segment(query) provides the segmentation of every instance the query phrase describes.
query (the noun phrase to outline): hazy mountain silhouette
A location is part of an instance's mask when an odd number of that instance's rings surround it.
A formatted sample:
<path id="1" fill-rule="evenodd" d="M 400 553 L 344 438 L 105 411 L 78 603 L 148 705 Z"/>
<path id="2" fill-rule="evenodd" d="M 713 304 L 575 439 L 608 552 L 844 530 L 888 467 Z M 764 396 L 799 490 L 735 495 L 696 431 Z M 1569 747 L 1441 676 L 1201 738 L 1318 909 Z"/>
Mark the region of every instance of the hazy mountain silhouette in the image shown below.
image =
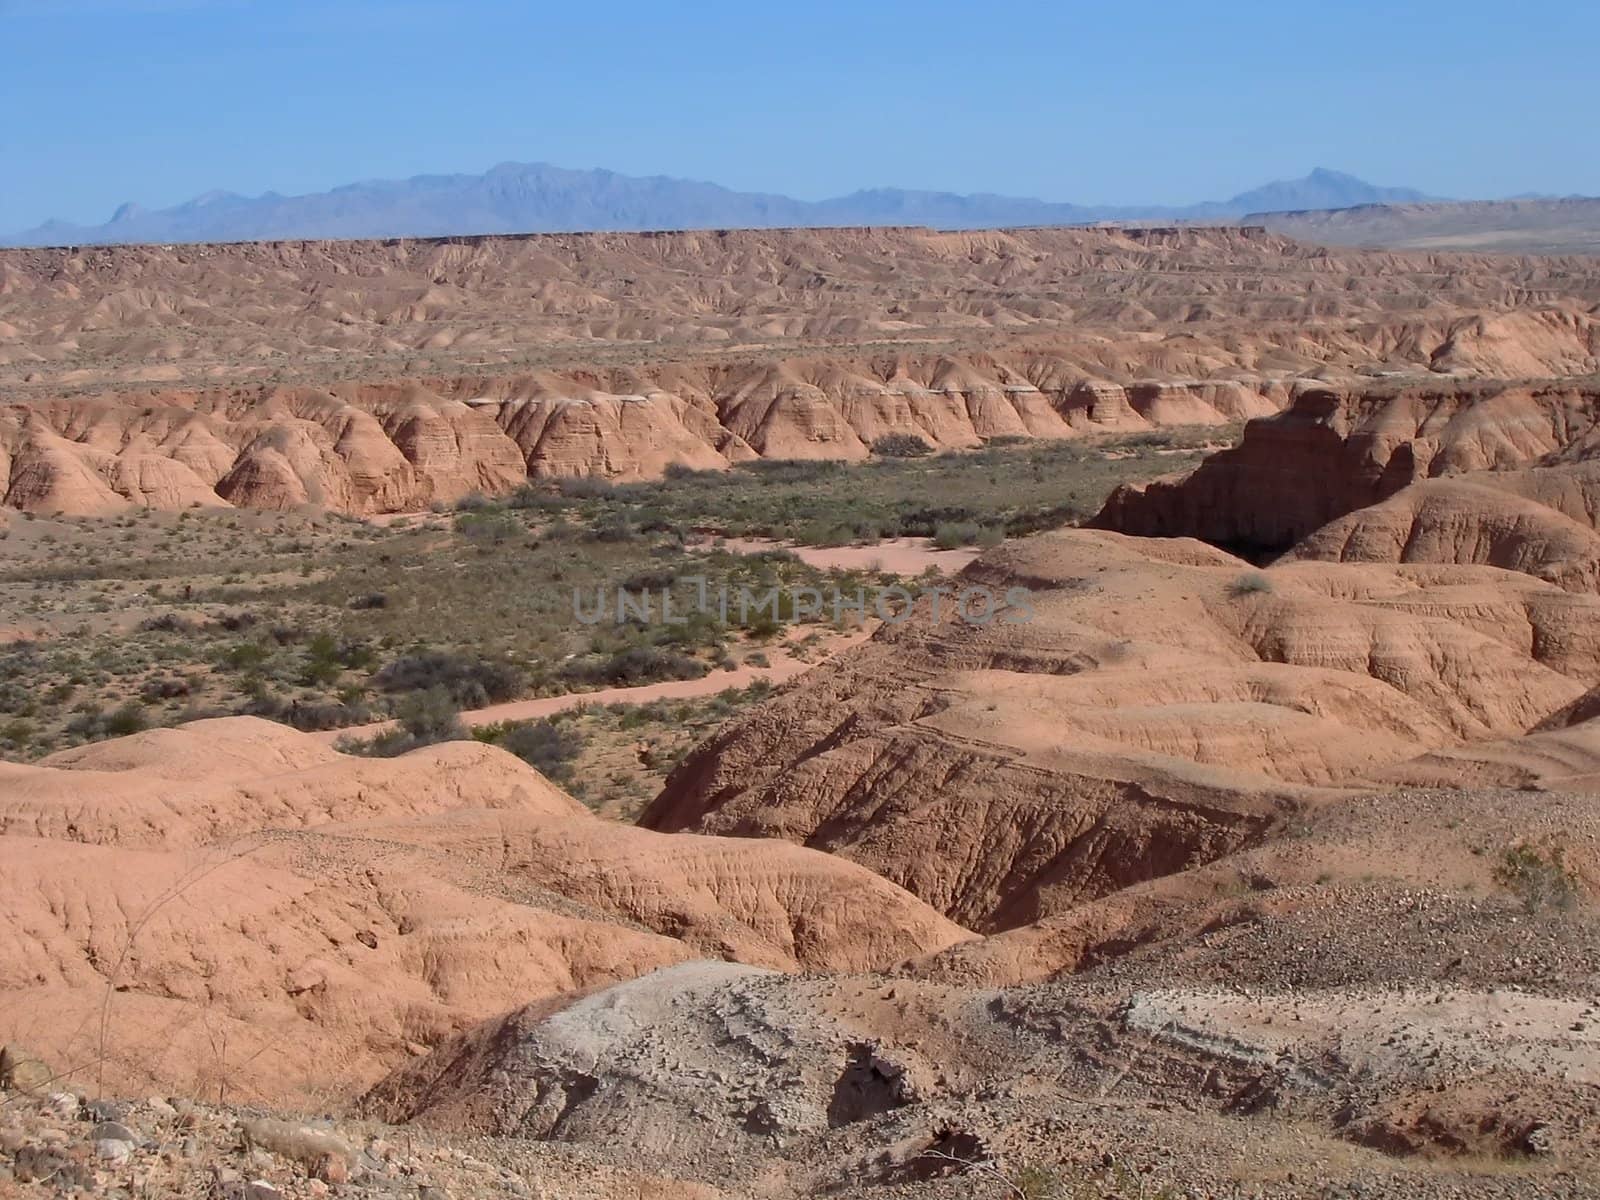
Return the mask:
<path id="1" fill-rule="evenodd" d="M 270 192 L 254 198 L 214 191 L 172 208 L 149 211 L 132 202 L 121 205 L 106 224 L 85 227 L 54 220 L 0 241 L 15 245 L 433 236 L 503 233 L 743 227 L 912 224 L 959 228 L 1130 220 L 1224 219 L 1254 212 L 1332 208 L 1429 199 L 1414 189 L 1377 187 L 1349 175 L 1318 167 L 1302 179 L 1270 183 L 1227 199 L 1184 206 L 1089 206 L 1001 196 L 881 188 L 811 203 L 776 194 L 738 192 L 710 183 L 663 177 L 632 177 L 605 170 L 570 170 L 543 164 L 504 163 L 480 175 L 428 175 L 397 181 L 367 181 L 298 197 Z"/>

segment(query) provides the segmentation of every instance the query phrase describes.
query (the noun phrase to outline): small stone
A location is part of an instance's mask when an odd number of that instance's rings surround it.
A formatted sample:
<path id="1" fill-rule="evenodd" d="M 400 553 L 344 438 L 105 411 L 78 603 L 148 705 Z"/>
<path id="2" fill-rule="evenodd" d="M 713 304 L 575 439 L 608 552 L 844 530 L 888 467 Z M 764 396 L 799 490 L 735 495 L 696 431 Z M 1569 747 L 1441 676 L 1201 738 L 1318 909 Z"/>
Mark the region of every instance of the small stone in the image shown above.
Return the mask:
<path id="1" fill-rule="evenodd" d="M 442 1188 L 427 1184 L 421 1184 L 418 1188 L 418 1200 L 451 1200 L 449 1193 Z"/>
<path id="2" fill-rule="evenodd" d="M 80 1106 L 79 1098 L 74 1094 L 66 1092 L 56 1092 L 49 1094 L 47 1102 L 50 1108 L 58 1115 L 62 1117 L 71 1117 L 76 1115 Z"/>
<path id="3" fill-rule="evenodd" d="M 97 1141 L 110 1140 L 123 1141 L 137 1145 L 141 1139 L 135 1132 L 118 1120 L 112 1119 L 104 1119 L 91 1130 L 91 1140 Z"/>
<path id="4" fill-rule="evenodd" d="M 168 1120 L 175 1118 L 178 1112 L 177 1108 L 162 1097 L 150 1097 L 147 1102 L 147 1106 L 158 1118 Z"/>
<path id="5" fill-rule="evenodd" d="M 1537 1121 L 1530 1125 L 1521 1140 L 1521 1150 L 1532 1156 L 1549 1155 L 1553 1149 L 1553 1131 L 1547 1123 Z"/>
<path id="6" fill-rule="evenodd" d="M 345 1157 L 331 1153 L 322 1155 L 313 1167 L 312 1173 L 315 1179 L 330 1184 L 340 1184 L 348 1182 L 350 1175 L 349 1165 Z"/>
<path id="7" fill-rule="evenodd" d="M 102 1099 L 84 1100 L 81 1114 L 85 1120 L 97 1122 L 124 1122 L 128 1115 L 127 1106 L 114 1101 Z"/>
<path id="8" fill-rule="evenodd" d="M 273 1155 L 265 1150 L 254 1147 L 245 1156 L 245 1164 L 248 1169 L 257 1172 L 264 1172 L 273 1168 L 276 1164 Z"/>
<path id="9" fill-rule="evenodd" d="M 0 1087 L 27 1093 L 41 1092 L 53 1080 L 53 1074 L 45 1063 L 22 1047 L 14 1044 L 8 1044 L 0 1049 Z"/>
<path id="10" fill-rule="evenodd" d="M 359 932 L 355 935 L 357 940 L 367 948 L 375 950 L 378 946 L 378 939 L 375 933 L 370 930 L 364 930 Z"/>
<path id="11" fill-rule="evenodd" d="M 115 1138 L 95 1139 L 94 1147 L 97 1158 L 111 1165 L 118 1165 L 130 1160 L 137 1146 L 131 1141 Z"/>

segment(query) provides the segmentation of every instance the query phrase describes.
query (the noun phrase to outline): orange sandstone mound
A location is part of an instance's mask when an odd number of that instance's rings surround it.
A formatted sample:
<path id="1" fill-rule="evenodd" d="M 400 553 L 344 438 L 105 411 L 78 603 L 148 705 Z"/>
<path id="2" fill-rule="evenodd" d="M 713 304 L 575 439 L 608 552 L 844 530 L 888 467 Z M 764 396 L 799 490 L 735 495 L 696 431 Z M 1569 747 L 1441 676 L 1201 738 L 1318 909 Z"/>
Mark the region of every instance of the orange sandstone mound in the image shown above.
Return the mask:
<path id="1" fill-rule="evenodd" d="M 1339 789 L 1362 787 L 1417 755 L 1519 737 L 1585 695 L 1600 678 L 1600 600 L 1497 568 L 1292 564 L 1263 571 L 1195 540 L 1137 540 L 1096 531 L 1060 531 L 1009 543 L 968 567 L 954 587 L 1031 588 L 1030 613 L 1010 609 L 986 626 L 923 609 L 818 669 L 705 744 L 677 768 L 642 821 L 653 828 L 785 838 L 860 862 L 973 929 L 1007 929 L 1254 843 L 1278 819 Z"/>
<path id="2" fill-rule="evenodd" d="M 849 970 L 888 966 L 969 935 L 896 887 L 845 861 L 787 844 L 666 837 L 600 821 L 517 759 L 476 742 L 439 745 L 391 761 L 348 758 L 293 730 L 250 718 L 224 718 L 83 747 L 30 766 L 0 763 L 0 963 L 1 1038 L 23 1042 L 61 1068 L 119 1090 L 159 1087 L 212 1096 L 223 1081 L 232 1099 L 297 1105 L 347 1093 L 451 1033 L 539 996 L 593 987 L 690 958 L 727 958 L 779 970 Z"/>

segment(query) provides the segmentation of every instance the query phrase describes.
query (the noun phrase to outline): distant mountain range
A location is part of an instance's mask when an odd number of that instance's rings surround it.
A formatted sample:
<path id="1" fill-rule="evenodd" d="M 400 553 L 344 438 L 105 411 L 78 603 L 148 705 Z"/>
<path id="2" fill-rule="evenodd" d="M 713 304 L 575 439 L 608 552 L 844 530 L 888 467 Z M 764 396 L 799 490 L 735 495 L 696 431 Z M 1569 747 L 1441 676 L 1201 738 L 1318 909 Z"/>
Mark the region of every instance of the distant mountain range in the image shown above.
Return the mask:
<path id="1" fill-rule="evenodd" d="M 1270 183 L 1223 200 L 1182 206 L 1087 206 L 997 195 L 875 189 L 811 203 L 776 194 L 737 192 L 715 184 L 662 177 L 631 177 L 604 170 L 570 170 L 543 164 L 506 163 L 479 175 L 420 176 L 400 181 L 370 181 L 298 197 L 269 193 L 254 198 L 216 191 L 169 209 L 151 210 L 124 203 L 106 224 L 85 227 L 55 220 L 0 240 L 0 244 L 33 245 L 239 241 L 306 238 L 417 237 L 504 233 L 758 227 L 914 224 L 950 228 L 1077 224 L 1105 221 L 1230 220 L 1254 212 L 1342 208 L 1356 205 L 1417 202 L 1431 199 L 1415 189 L 1377 187 L 1347 174 L 1318 167 L 1301 179 Z"/>
<path id="2" fill-rule="evenodd" d="M 1250 214 L 1241 219 L 1246 223 L 1260 224 L 1301 241 L 1323 244 L 1426 250 L 1459 250 L 1523 254 L 1600 254 L 1600 198 L 1539 196 L 1495 201 L 1366 205 L 1319 211 L 1286 211 Z"/>

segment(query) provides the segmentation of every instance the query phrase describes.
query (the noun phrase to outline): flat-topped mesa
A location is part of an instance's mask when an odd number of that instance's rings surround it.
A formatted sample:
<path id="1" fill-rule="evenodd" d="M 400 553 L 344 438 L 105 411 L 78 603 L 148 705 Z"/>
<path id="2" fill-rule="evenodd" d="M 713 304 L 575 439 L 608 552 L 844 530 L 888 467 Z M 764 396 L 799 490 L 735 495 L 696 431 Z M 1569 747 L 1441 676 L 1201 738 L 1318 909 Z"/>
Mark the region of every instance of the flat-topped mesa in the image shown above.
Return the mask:
<path id="1" fill-rule="evenodd" d="M 1566 456 L 1586 461 L 1600 418 L 1600 381 L 1594 378 L 1533 384 L 1336 385 L 1301 383 L 1284 412 L 1248 423 L 1240 445 L 1212 456 L 1186 476 L 1118 488 L 1090 524 L 1139 536 L 1190 537 L 1254 554 L 1281 554 L 1331 523 L 1433 480 L 1467 475 L 1474 486 L 1553 497 L 1575 486 L 1574 466 L 1551 462 Z M 1493 561 L 1483 557 L 1421 559 L 1400 554 L 1384 554 L 1380 561 Z M 1585 504 L 1562 518 L 1580 517 L 1591 530 L 1594 523 Z"/>

